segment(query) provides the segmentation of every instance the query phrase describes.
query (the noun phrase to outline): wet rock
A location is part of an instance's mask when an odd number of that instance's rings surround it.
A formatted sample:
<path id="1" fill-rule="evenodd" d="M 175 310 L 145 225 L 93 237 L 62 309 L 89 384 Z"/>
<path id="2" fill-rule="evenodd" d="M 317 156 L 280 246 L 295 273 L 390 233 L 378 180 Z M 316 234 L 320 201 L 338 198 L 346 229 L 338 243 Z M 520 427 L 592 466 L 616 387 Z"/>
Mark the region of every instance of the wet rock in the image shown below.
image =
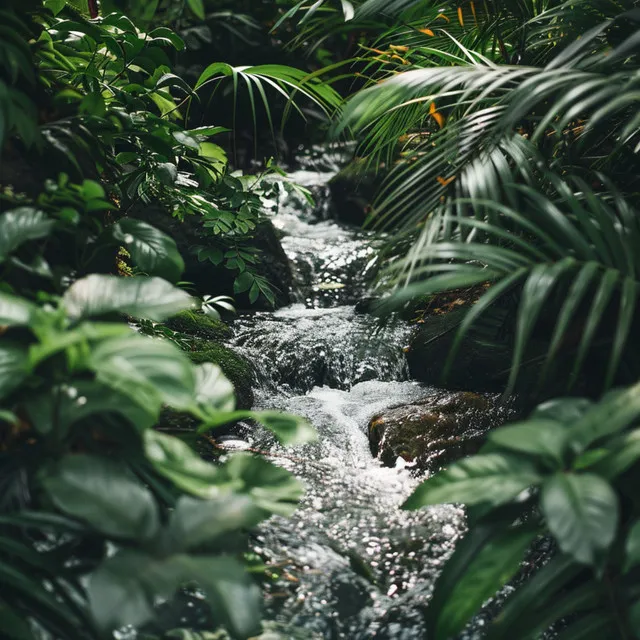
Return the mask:
<path id="1" fill-rule="evenodd" d="M 191 282 L 199 295 L 229 295 L 234 297 L 239 308 L 269 309 L 269 304 L 262 296 L 256 303 L 251 304 L 246 293 L 237 295 L 233 289 L 236 272 L 225 268 L 224 265 L 215 265 L 208 260 L 199 262 L 195 248 L 220 247 L 213 237 L 201 224 L 197 216 L 190 216 L 181 221 L 173 217 L 159 205 L 152 204 L 136 215 L 173 237 L 185 262 L 185 269 L 182 279 Z M 292 275 L 291 270 L 276 230 L 270 221 L 264 220 L 254 230 L 251 244 L 259 251 L 260 259 L 255 267 L 258 274 L 266 278 L 273 287 L 277 308 L 291 303 Z"/>
<path id="2" fill-rule="evenodd" d="M 418 470 L 432 469 L 455 459 L 477 452 L 483 440 L 483 434 L 491 427 L 497 426 L 508 420 L 510 409 L 499 402 L 498 396 L 468 392 L 458 392 L 438 391 L 419 401 L 388 409 L 373 417 L 369 425 L 369 442 L 372 453 L 387 466 L 394 466 L 398 457 L 414 464 Z"/>
<path id="3" fill-rule="evenodd" d="M 446 385 L 448 389 L 496 393 L 504 391 L 511 362 L 512 353 L 510 348 L 496 339 L 487 339 L 487 336 L 469 332 L 461 344 L 448 377 L 443 378 L 443 372 L 459 326 L 467 312 L 466 308 L 441 315 L 427 316 L 415 331 L 411 339 L 407 353 L 407 359 L 411 376 L 418 381 L 432 385 Z"/>
<path id="4" fill-rule="evenodd" d="M 232 337 L 232 329 L 222 321 L 211 318 L 203 313 L 186 310 L 169 319 L 165 323 L 171 330 L 188 335 L 211 340 L 224 340 Z"/>
<path id="5" fill-rule="evenodd" d="M 249 409 L 253 406 L 254 400 L 253 388 L 254 378 L 253 367 L 249 361 L 231 348 L 213 341 L 203 341 L 197 345 L 197 350 L 187 353 L 193 364 L 200 364 L 206 362 L 211 362 L 218 365 L 224 374 L 234 386 L 236 397 L 236 404 L 239 409 Z"/>
<path id="6" fill-rule="evenodd" d="M 338 221 L 353 225 L 362 226 L 366 219 L 381 179 L 375 172 L 365 171 L 358 161 L 353 161 L 334 176 L 329 183 L 334 215 Z"/>

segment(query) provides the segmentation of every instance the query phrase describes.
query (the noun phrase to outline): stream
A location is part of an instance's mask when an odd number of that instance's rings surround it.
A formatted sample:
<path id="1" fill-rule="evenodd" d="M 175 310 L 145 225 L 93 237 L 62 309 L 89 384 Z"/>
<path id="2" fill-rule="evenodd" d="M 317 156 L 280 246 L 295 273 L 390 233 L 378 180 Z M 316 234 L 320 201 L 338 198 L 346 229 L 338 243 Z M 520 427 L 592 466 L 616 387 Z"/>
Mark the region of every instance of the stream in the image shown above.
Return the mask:
<path id="1" fill-rule="evenodd" d="M 294 195 L 288 198 L 272 221 L 283 234 L 282 244 L 291 263 L 295 282 L 295 304 L 273 312 L 260 312 L 240 317 L 234 324 L 234 345 L 256 363 L 258 382 L 256 408 L 280 409 L 307 417 L 318 431 L 318 442 L 283 450 L 267 432 L 255 431 L 227 445 L 269 450 L 275 462 L 291 470 L 304 484 L 307 492 L 292 519 L 273 517 L 260 528 L 254 542 L 255 551 L 274 568 L 274 581 L 266 587 L 267 619 L 281 624 L 287 631 L 279 637 L 359 640 L 367 638 L 406 640 L 426 637 L 422 618 L 434 581 L 465 527 L 463 509 L 448 504 L 412 513 L 398 508 L 419 482 L 400 459 L 395 468 L 385 468 L 370 453 L 367 432 L 368 421 L 380 410 L 427 396 L 429 389 L 409 380 L 404 351 L 411 327 L 398 319 L 381 328 L 378 320 L 355 310 L 375 274 L 375 257 L 380 238 L 372 233 L 349 228 L 333 221 L 327 183 L 339 168 L 338 158 L 313 155 L 290 178 L 314 192 L 317 202 L 315 209 Z"/>

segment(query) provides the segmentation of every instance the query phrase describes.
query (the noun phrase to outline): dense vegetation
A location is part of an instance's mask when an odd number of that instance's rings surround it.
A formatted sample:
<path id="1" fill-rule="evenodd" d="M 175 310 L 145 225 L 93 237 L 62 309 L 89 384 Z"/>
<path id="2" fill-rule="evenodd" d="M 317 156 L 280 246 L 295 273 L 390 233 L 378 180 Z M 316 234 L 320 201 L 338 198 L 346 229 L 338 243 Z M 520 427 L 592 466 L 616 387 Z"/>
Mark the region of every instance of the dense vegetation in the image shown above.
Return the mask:
<path id="1" fill-rule="evenodd" d="M 246 82 L 268 104 L 265 83 L 285 94 L 293 88 L 324 106 L 332 91 L 313 82 L 300 86 L 301 71 L 272 66 L 237 69 L 221 63 L 206 68 L 193 88 L 172 71 L 172 54 L 185 46 L 181 37 L 162 24 L 169 18 L 155 14 L 158 2 L 147 5 L 137 24 L 105 2 L 98 20 L 94 3 L 14 1 L 0 11 L 0 145 L 2 149 L 2 213 L 0 217 L 0 333 L 0 487 L 0 613 L 3 637 L 98 638 L 132 623 L 160 636 L 179 625 L 180 613 L 160 616 L 154 605 L 194 582 L 207 594 L 209 629 L 224 627 L 236 637 L 247 637 L 260 631 L 260 596 L 244 565 L 247 530 L 272 513 L 289 513 L 300 494 L 300 484 L 283 470 L 263 460 L 237 454 L 221 466 L 206 462 L 183 440 L 152 428 L 169 409 L 191 417 L 200 433 L 244 417 L 260 420 L 285 442 L 305 440 L 314 434 L 302 420 L 274 413 L 234 411 L 233 388 L 222 373 L 205 342 L 191 358 L 178 347 L 180 335 L 157 324 L 183 311 L 201 309 L 211 317 L 209 332 L 223 330 L 214 320 L 230 303 L 210 290 L 194 297 L 178 286 L 185 264 L 172 238 L 144 219 L 150 206 L 167 218 L 193 217 L 204 232 L 219 240 L 199 259 L 210 260 L 235 274 L 234 292 L 274 300 L 270 285 L 253 267 L 257 259 L 251 237 L 262 215 L 261 192 L 274 186 L 230 174 L 224 149 L 211 141 L 224 127 L 192 125 L 187 113 L 202 87 L 228 77 Z M 203 11 L 200 2 L 188 3 L 196 15 Z M 170 335 L 170 341 L 143 335 Z"/>
<path id="2" fill-rule="evenodd" d="M 491 284 L 459 325 L 450 364 L 468 332 L 477 332 L 487 344 L 511 343 L 512 359 L 506 395 L 517 388 L 532 399 L 568 393 L 591 395 L 591 399 L 553 399 L 540 406 L 527 420 L 491 432 L 484 450 L 424 482 L 405 505 L 409 509 L 448 501 L 469 505 L 470 530 L 439 578 L 428 623 L 436 640 L 454 637 L 487 599 L 515 574 L 534 539 L 550 535 L 558 545 L 555 556 L 508 600 L 486 633 L 489 638 L 535 638 L 560 621 L 561 638 L 637 638 L 640 621 L 638 536 L 640 521 L 635 486 L 640 468 L 636 429 L 640 415 L 637 356 L 640 228 L 638 208 L 640 121 L 638 114 L 639 31 L 640 14 L 633 1 L 448 2 L 367 0 L 361 3 L 298 3 L 289 16 L 302 12 L 300 41 L 360 31 L 360 77 L 365 76 L 365 87 L 349 100 L 337 130 L 357 133 L 361 161 L 387 174 L 370 221 L 396 231 L 400 249 L 386 274 L 400 289 L 384 306 L 448 290 Z M 631 385 L 605 394 L 612 386 Z"/>
<path id="3" fill-rule="evenodd" d="M 634 486 L 639 474 L 640 373 L 637 355 L 640 264 L 638 99 L 640 11 L 631 0 L 518 1 L 376 0 L 261 3 L 245 10 L 226 2 L 83 2 L 12 0 L 0 12 L 0 267 L 0 401 L 0 549 L 0 605 L 4 633 L 12 638 L 34 638 L 44 629 L 55 637 L 99 637 L 132 623 L 160 637 L 177 625 L 153 606 L 193 581 L 207 594 L 211 629 L 223 626 L 236 638 L 259 633 L 259 594 L 242 565 L 246 531 L 271 513 L 289 513 L 301 490 L 290 474 L 260 459 L 239 455 L 218 466 L 204 461 L 183 441 L 153 428 L 168 408 L 194 417 L 200 433 L 246 416 L 261 420 L 287 443 L 310 438 L 308 425 L 292 416 L 234 411 L 232 389 L 216 364 L 181 351 L 180 320 L 161 324 L 182 310 L 200 308 L 214 318 L 230 304 L 222 295 L 246 296 L 246 303 L 274 303 L 274 286 L 261 274 L 255 240 L 266 197 L 275 195 L 272 160 L 254 179 L 230 170 L 229 153 L 238 167 L 279 136 L 279 123 L 303 115 L 334 117 L 333 136 L 357 139 L 356 167 L 385 177 L 368 222 L 393 233 L 381 282 L 394 290 L 380 304 L 380 314 L 441 292 L 489 284 L 459 326 L 449 365 L 469 334 L 512 354 L 505 395 L 516 391 L 538 406 L 526 420 L 491 431 L 482 451 L 427 479 L 406 502 L 407 509 L 451 501 L 469 505 L 469 530 L 439 578 L 427 621 L 435 640 L 455 637 L 486 601 L 515 576 L 533 542 L 551 538 L 557 550 L 541 570 L 525 577 L 488 627 L 487 638 L 536 638 L 553 627 L 565 638 L 640 638 L 640 511 Z M 218 244 L 190 247 L 198 260 L 211 262 L 233 276 L 225 290 L 185 293 L 184 262 L 172 237 L 154 222 L 188 220 Z M 273 64 L 243 67 L 220 62 L 223 52 L 237 65 L 244 49 L 238 42 L 249 42 L 248 55 L 282 44 L 276 56 L 284 63 L 305 53 L 304 70 Z"/>

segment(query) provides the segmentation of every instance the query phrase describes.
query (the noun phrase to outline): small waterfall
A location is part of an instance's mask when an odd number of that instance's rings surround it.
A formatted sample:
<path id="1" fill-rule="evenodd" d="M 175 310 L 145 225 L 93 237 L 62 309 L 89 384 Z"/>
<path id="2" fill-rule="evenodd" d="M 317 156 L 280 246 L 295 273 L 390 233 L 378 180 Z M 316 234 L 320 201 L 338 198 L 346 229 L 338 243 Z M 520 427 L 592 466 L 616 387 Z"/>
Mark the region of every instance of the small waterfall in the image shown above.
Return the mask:
<path id="1" fill-rule="evenodd" d="M 256 392 L 258 408 L 275 408 L 305 416 L 316 426 L 318 442 L 283 450 L 269 433 L 258 428 L 248 433 L 246 445 L 268 452 L 277 463 L 291 470 L 306 486 L 306 495 L 292 519 L 273 517 L 258 530 L 254 549 L 272 568 L 273 579 L 266 588 L 267 618 L 292 631 L 283 637 L 359 640 L 363 639 L 414 640 L 425 637 L 423 614 L 438 573 L 465 527 L 462 509 L 448 505 L 407 513 L 398 508 L 419 482 L 401 463 L 394 468 L 383 467 L 370 453 L 366 426 L 380 410 L 424 398 L 430 390 L 408 380 L 404 351 L 411 327 L 397 318 L 381 327 L 377 319 L 356 312 L 356 303 L 365 294 L 376 272 L 375 254 L 381 237 L 332 222 L 327 183 L 340 167 L 341 156 L 316 149 L 301 159 L 300 169 L 291 177 L 314 193 L 319 201 L 314 209 L 294 193 L 288 197 L 273 220 L 283 236 L 282 243 L 295 275 L 297 303 L 273 313 L 262 312 L 244 316 L 236 320 L 234 344 L 248 354 L 257 367 L 261 388 Z"/>
<path id="2" fill-rule="evenodd" d="M 319 385 L 344 390 L 349 389 L 355 384 L 368 380 L 390 381 L 407 379 L 407 367 L 403 351 L 410 328 L 403 326 L 381 327 L 375 318 L 355 313 L 353 306 L 328 309 L 308 309 L 300 303 L 271 314 L 261 313 L 237 322 L 235 344 L 249 353 L 263 383 L 273 390 L 279 389 L 305 393 Z"/>

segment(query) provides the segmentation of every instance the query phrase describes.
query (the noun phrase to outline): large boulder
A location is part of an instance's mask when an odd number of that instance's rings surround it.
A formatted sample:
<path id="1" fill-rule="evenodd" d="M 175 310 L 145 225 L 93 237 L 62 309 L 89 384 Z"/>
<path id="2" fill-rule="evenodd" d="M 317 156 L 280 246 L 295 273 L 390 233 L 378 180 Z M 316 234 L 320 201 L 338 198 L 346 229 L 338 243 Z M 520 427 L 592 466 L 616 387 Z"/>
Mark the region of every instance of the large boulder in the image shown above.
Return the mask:
<path id="1" fill-rule="evenodd" d="M 372 454 L 387 466 L 394 466 L 399 457 L 412 464 L 418 470 L 433 469 L 463 456 L 477 452 L 487 429 L 504 423 L 512 414 L 511 408 L 501 403 L 498 396 L 468 392 L 435 391 L 417 402 L 388 409 L 373 417 L 369 425 L 369 441 Z"/>
<path id="2" fill-rule="evenodd" d="M 443 372 L 456 336 L 457 331 L 468 309 L 464 308 L 445 314 L 425 317 L 412 336 L 407 353 L 407 358 L 411 376 L 418 381 L 431 385 L 443 385 L 452 390 L 471 390 L 479 392 L 503 392 L 507 381 L 512 355 L 511 347 L 496 340 L 488 340 L 477 332 L 469 332 L 459 347 L 449 374 L 443 378 Z"/>
<path id="3" fill-rule="evenodd" d="M 368 171 L 357 161 L 353 161 L 336 174 L 329 182 L 329 186 L 334 217 L 341 222 L 362 227 L 368 215 L 381 179 L 374 171 Z"/>
<path id="4" fill-rule="evenodd" d="M 196 344 L 195 350 L 187 353 L 193 364 L 200 364 L 206 362 L 210 362 L 219 366 L 223 373 L 234 386 L 237 409 L 250 409 L 254 402 L 253 386 L 254 380 L 254 372 L 251 363 L 243 356 L 231 348 L 227 346 L 214 341 L 203 341 Z"/>
<path id="5" fill-rule="evenodd" d="M 209 260 L 200 261 L 195 250 L 200 247 L 213 248 L 219 246 L 197 216 L 188 216 L 182 222 L 172 216 L 160 205 L 151 204 L 136 215 L 168 234 L 175 240 L 185 263 L 183 280 L 191 282 L 199 295 L 228 295 L 234 297 L 239 308 L 269 309 L 269 303 L 262 297 L 252 305 L 246 293 L 238 294 L 234 293 L 233 286 L 237 272 L 227 269 L 222 265 L 215 265 Z M 290 304 L 293 279 L 289 263 L 281 244 L 276 230 L 270 220 L 261 221 L 254 231 L 251 243 L 259 252 L 259 262 L 254 266 L 258 274 L 266 278 L 273 287 L 275 295 L 276 308 Z"/>

